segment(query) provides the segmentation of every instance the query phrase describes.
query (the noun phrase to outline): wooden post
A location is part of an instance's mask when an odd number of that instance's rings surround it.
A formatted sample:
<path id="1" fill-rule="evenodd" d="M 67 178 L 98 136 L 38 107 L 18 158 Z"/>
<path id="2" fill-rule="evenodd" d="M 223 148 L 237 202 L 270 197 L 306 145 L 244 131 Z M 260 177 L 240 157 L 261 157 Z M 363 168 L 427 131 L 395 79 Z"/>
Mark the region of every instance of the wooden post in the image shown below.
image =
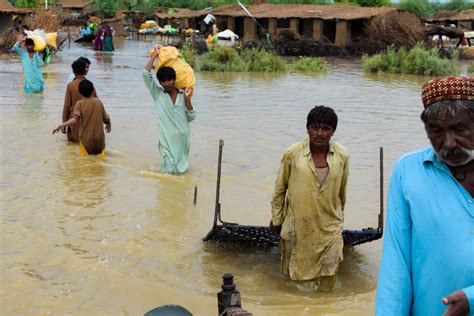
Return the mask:
<path id="1" fill-rule="evenodd" d="M 341 20 L 336 22 L 336 31 L 335 44 L 340 46 L 344 46 L 350 43 L 351 39 L 351 21 Z"/>
<path id="2" fill-rule="evenodd" d="M 245 17 L 244 20 L 244 40 L 255 40 L 257 37 L 257 29 L 255 21 L 253 20 L 249 17 Z"/>
<path id="3" fill-rule="evenodd" d="M 270 35 L 275 35 L 277 32 L 277 19 L 272 18 L 268 20 L 268 31 Z"/>
<path id="4" fill-rule="evenodd" d="M 299 22 L 301 22 L 297 19 L 292 18 L 291 20 L 290 18 L 290 28 L 295 34 L 299 34 Z"/>
<path id="5" fill-rule="evenodd" d="M 313 39 L 321 40 L 323 35 L 323 20 L 318 19 L 314 19 L 313 22 Z"/>
<path id="6" fill-rule="evenodd" d="M 235 19 L 232 17 L 228 17 L 227 20 L 227 28 L 235 33 L 237 33 L 235 29 Z"/>

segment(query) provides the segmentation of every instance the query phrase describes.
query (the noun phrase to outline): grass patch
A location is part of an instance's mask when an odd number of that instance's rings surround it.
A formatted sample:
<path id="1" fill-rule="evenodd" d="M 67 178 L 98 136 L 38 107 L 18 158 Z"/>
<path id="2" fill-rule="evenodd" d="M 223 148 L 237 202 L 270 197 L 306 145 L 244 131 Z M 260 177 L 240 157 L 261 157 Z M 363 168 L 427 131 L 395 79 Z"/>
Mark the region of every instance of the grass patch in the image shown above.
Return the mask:
<path id="1" fill-rule="evenodd" d="M 264 72 L 283 72 L 287 71 L 287 62 L 281 57 L 271 53 L 261 50 L 255 48 L 243 52 L 241 56 L 244 61 L 247 65 L 247 71 Z"/>
<path id="2" fill-rule="evenodd" d="M 208 52 L 202 55 L 199 62 L 198 69 L 202 71 L 247 71 L 248 66 L 240 56 L 236 50 L 231 47 L 227 46 L 217 46 L 219 47 L 214 47 Z"/>
<path id="3" fill-rule="evenodd" d="M 287 64 L 284 59 L 271 53 L 262 50 L 252 49 L 244 52 L 240 55 L 234 48 L 227 46 L 219 46 L 213 48 L 207 53 L 203 54 L 200 58 L 197 69 L 204 71 L 220 71 L 243 72 L 247 71 L 264 72 L 282 72 L 287 71 Z"/>
<path id="4" fill-rule="evenodd" d="M 423 44 L 419 43 L 414 48 L 409 51 L 402 48 L 398 50 L 392 47 L 388 49 L 386 53 L 377 54 L 372 56 L 364 55 L 362 60 L 364 72 L 380 72 L 400 74 L 409 74 L 429 76 L 439 76 L 456 75 L 460 73 L 460 66 L 456 64 L 457 58 L 455 54 L 451 60 L 440 57 L 437 49 L 435 48 L 428 50 L 423 47 Z"/>
<path id="5" fill-rule="evenodd" d="M 189 45 L 184 45 L 181 50 L 181 55 L 184 59 L 193 69 L 196 63 L 196 51 Z"/>
<path id="6" fill-rule="evenodd" d="M 323 58 L 313 58 L 305 57 L 297 60 L 293 65 L 292 70 L 296 72 L 309 73 L 326 73 L 327 71 L 327 61 Z"/>
<path id="7" fill-rule="evenodd" d="M 468 66 L 468 73 L 470 74 L 474 74 L 474 61 L 471 61 Z"/>

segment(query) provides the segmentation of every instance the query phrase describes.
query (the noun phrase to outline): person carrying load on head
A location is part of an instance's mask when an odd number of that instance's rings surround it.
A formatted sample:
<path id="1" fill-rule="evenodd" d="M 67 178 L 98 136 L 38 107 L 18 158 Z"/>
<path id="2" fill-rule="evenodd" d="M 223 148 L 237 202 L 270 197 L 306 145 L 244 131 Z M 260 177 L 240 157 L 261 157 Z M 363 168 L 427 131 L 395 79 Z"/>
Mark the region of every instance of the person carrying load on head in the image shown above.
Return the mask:
<path id="1" fill-rule="evenodd" d="M 424 109 L 420 115 L 431 146 L 405 155 L 395 164 L 390 182 L 387 211 L 386 226 L 376 297 L 375 315 L 379 316 L 428 315 L 474 315 L 474 78 L 462 77 L 450 77 L 432 80 L 424 84 L 421 92 Z"/>
<path id="2" fill-rule="evenodd" d="M 289 147 L 283 156 L 272 199 L 272 219 L 270 223 L 270 229 L 281 236 L 281 270 L 293 280 L 304 281 L 315 281 L 316 290 L 329 291 L 333 290 L 336 284 L 336 274 L 339 264 L 343 259 L 343 212 L 346 200 L 346 189 L 349 172 L 349 155 L 347 150 L 341 145 L 331 140 L 337 126 L 338 118 L 333 109 L 325 106 L 316 106 L 308 113 L 306 128 L 309 137 Z"/>
<path id="3" fill-rule="evenodd" d="M 44 64 L 44 63 L 40 55 L 34 50 L 35 44 L 33 39 L 25 37 L 27 35 L 18 35 L 17 41 L 14 45 L 12 49 L 13 52 L 17 53 L 20 57 L 23 68 L 24 74 L 24 93 L 39 93 L 43 91 L 44 87 L 44 83 L 42 75 L 41 68 Z"/>
<path id="4" fill-rule="evenodd" d="M 156 46 L 143 72 L 143 80 L 153 99 L 158 121 L 158 126 L 160 130 L 159 139 L 159 149 L 162 160 L 161 172 L 169 174 L 179 174 L 185 172 L 188 168 L 188 160 L 190 145 L 190 128 L 189 123 L 195 119 L 196 114 L 193 108 L 191 100 L 193 90 L 190 86 L 180 91 L 176 86 L 176 73 L 174 69 L 170 67 L 160 67 L 157 72 L 156 75 L 160 85 L 156 84 L 150 72 L 156 59 L 160 56 L 160 46 Z"/>

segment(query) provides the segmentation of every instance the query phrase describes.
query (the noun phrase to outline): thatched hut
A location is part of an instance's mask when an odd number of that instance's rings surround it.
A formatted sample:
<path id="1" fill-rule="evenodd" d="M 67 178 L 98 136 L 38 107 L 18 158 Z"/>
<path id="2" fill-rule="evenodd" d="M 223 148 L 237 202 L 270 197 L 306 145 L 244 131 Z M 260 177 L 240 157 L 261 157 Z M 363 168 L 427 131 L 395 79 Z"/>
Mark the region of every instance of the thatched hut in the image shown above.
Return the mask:
<path id="1" fill-rule="evenodd" d="M 209 9 L 197 10 L 174 8 L 166 8 L 157 8 L 155 11 L 155 15 L 157 19 L 158 24 L 161 26 L 168 24 L 172 25 L 177 28 L 178 24 L 185 28 L 200 29 L 201 22 L 206 15 L 211 12 Z"/>
<path id="2" fill-rule="evenodd" d="M 77 16 L 85 16 L 92 13 L 94 11 L 95 7 L 94 1 L 90 0 L 60 0 L 59 3 L 62 7 L 63 12 L 66 14 L 71 14 Z"/>
<path id="3" fill-rule="evenodd" d="M 26 14 L 31 13 L 31 9 L 26 9 L 18 8 L 14 7 L 11 3 L 6 0 L 0 0 L 0 30 L 5 30 L 14 25 L 14 19 L 12 19 L 16 16 L 22 16 Z"/>
<path id="4" fill-rule="evenodd" d="M 271 4 L 265 3 L 247 5 L 246 8 L 257 21 L 259 26 L 240 5 L 225 5 L 212 10 L 212 14 L 218 19 L 218 29 L 228 28 L 245 40 L 255 40 L 264 30 L 275 36 L 280 30 L 289 30 L 305 38 L 311 38 L 319 40 L 325 38 L 330 42 L 340 46 L 349 45 L 354 37 L 363 33 L 364 24 L 372 18 L 398 10 L 390 7 L 375 8 L 359 7 L 348 5 L 321 5 Z"/>
<path id="5" fill-rule="evenodd" d="M 450 25 L 454 25 L 459 28 L 462 28 L 470 30 L 474 30 L 474 9 L 469 9 L 471 10 L 466 10 L 458 12 L 456 11 L 441 11 L 436 14 L 428 19 L 427 18 L 427 22 L 449 26 Z"/>

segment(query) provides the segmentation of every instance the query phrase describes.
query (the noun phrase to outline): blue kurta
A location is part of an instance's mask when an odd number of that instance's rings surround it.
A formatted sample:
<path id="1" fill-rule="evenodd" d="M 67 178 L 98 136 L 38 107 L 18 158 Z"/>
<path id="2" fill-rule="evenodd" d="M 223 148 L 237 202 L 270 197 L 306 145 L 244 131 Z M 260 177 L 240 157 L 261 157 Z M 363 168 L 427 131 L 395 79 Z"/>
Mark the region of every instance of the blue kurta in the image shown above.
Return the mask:
<path id="1" fill-rule="evenodd" d="M 388 209 L 383 250 L 376 297 L 376 315 L 384 316 L 421 315 L 441 315 L 448 307 L 441 302 L 441 298 L 459 290 L 464 290 L 470 305 L 470 315 L 474 313 L 474 200 L 467 191 L 451 174 L 446 164 L 438 160 L 431 147 L 402 157 L 395 165 L 391 180 L 388 198 Z"/>
<path id="2" fill-rule="evenodd" d="M 162 165 L 161 170 L 163 173 L 176 174 L 185 172 L 188 168 L 188 159 L 190 144 L 190 130 L 189 123 L 195 119 L 195 111 L 186 109 L 184 92 L 180 90 L 174 105 L 169 94 L 165 92 L 163 88 L 155 83 L 150 72 L 144 70 L 143 75 L 144 81 L 153 99 L 157 114 L 158 122 L 158 126 L 160 130 L 159 141 L 159 149 L 162 160 Z"/>
<path id="3" fill-rule="evenodd" d="M 29 55 L 27 50 L 21 48 L 19 43 L 17 41 L 11 50 L 16 53 L 20 56 L 20 57 L 23 68 L 24 74 L 24 93 L 38 93 L 43 91 L 44 86 L 44 82 L 42 77 L 41 66 L 44 64 L 42 59 L 36 51 L 33 55 L 33 58 L 30 59 Z"/>

